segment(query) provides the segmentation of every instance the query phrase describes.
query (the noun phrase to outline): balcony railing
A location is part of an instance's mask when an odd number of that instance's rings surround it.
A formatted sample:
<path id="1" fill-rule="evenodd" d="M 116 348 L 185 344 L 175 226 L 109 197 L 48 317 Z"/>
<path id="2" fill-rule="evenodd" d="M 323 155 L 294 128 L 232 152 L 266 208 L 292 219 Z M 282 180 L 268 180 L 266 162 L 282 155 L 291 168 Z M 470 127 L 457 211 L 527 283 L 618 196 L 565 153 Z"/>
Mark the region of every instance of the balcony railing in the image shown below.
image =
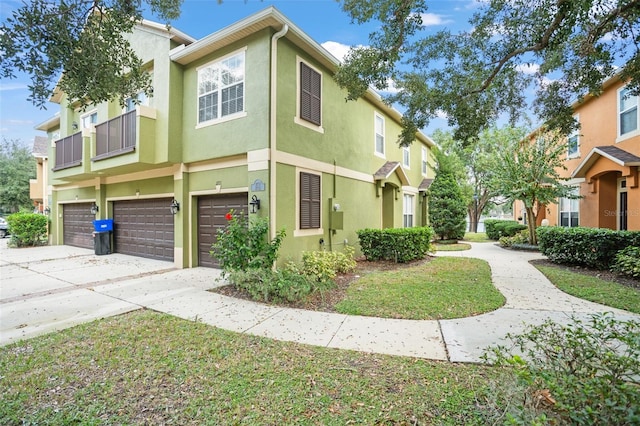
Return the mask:
<path id="1" fill-rule="evenodd" d="M 55 154 L 56 152 L 55 164 L 53 170 L 55 171 L 77 166 L 82 164 L 82 132 L 79 132 L 59 140 L 55 142 Z"/>
<path id="2" fill-rule="evenodd" d="M 134 151 L 136 144 L 136 111 L 134 110 L 95 126 L 96 132 L 96 154 L 91 161 L 95 161 Z"/>

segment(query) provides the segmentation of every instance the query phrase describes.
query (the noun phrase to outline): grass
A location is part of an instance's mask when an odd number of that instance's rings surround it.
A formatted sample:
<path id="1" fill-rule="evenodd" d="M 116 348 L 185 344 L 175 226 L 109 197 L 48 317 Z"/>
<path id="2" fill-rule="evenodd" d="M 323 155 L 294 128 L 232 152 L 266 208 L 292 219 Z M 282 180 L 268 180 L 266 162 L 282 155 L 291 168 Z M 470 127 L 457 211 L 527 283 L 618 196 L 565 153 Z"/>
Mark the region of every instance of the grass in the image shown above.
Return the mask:
<path id="1" fill-rule="evenodd" d="M 478 259 L 445 257 L 439 257 L 418 266 L 368 274 L 350 284 L 345 298 L 335 306 L 337 311 L 345 314 L 422 320 L 447 319 L 471 316 L 497 309 L 505 303 L 505 297 L 492 285 L 490 268 L 487 262 Z"/>
<path id="2" fill-rule="evenodd" d="M 470 245 L 465 243 L 445 244 L 440 244 L 436 243 L 435 245 L 436 251 L 463 251 L 471 249 Z"/>
<path id="3" fill-rule="evenodd" d="M 464 237 L 463 239 L 464 241 L 475 242 L 493 242 L 493 240 L 490 240 L 487 236 L 485 232 L 474 233 L 472 232 L 467 232 Z"/>
<path id="4" fill-rule="evenodd" d="M 564 292 L 579 298 L 598 303 L 615 308 L 622 309 L 635 313 L 640 313 L 640 290 L 623 285 L 615 282 L 604 280 L 598 277 L 578 273 L 567 270 L 559 266 L 551 266 L 535 265 L 554 285 Z"/>
<path id="5" fill-rule="evenodd" d="M 83 325 L 0 348 L 0 424 L 169 424 L 192 425 L 219 424 L 298 424 L 321 425 L 370 424 L 423 424 L 480 425 L 490 423 L 503 413 L 494 407 L 490 383 L 499 380 L 500 370 L 488 366 L 455 364 L 307 346 L 234 333 L 150 311 L 139 311 Z"/>

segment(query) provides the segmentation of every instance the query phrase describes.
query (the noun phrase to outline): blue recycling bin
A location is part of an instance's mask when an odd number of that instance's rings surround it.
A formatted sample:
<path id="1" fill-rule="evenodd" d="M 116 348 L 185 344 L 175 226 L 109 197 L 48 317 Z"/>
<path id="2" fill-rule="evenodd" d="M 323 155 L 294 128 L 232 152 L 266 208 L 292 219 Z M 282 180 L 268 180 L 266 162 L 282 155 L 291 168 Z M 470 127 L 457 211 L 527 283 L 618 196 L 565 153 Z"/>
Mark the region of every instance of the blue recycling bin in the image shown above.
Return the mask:
<path id="1" fill-rule="evenodd" d="M 96 255 L 106 255 L 111 253 L 111 236 L 113 229 L 113 219 L 106 219 L 102 220 L 93 220 L 94 227 L 94 231 L 93 235 L 94 239 L 94 250 Z"/>

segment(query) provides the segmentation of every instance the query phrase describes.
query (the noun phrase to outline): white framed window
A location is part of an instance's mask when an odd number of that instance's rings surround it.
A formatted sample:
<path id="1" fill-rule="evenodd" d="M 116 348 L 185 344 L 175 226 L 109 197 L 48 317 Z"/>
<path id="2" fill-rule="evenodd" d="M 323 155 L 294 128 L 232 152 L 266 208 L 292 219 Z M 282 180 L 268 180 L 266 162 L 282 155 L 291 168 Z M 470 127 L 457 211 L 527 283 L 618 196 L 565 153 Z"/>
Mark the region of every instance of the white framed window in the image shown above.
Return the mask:
<path id="1" fill-rule="evenodd" d="M 402 147 L 402 163 L 405 168 L 410 168 L 410 147 Z"/>
<path id="2" fill-rule="evenodd" d="M 320 70 L 305 62 L 299 56 L 297 59 L 297 86 L 296 99 L 297 105 L 296 116 L 293 121 L 298 124 L 319 132 L 324 133 L 322 126 L 322 106 L 323 76 Z"/>
<path id="3" fill-rule="evenodd" d="M 198 114 L 197 121 L 198 125 L 214 123 L 227 117 L 231 117 L 244 112 L 245 86 L 245 49 L 231 54 L 216 61 L 205 65 L 197 69 Z"/>
<path id="4" fill-rule="evenodd" d="M 565 197 L 560 199 L 559 206 L 560 226 L 567 227 L 575 227 L 579 226 L 579 199 Z M 579 187 L 573 187 L 571 192 L 575 196 L 579 196 Z"/>
<path id="5" fill-rule="evenodd" d="M 579 129 L 575 129 L 568 137 L 567 158 L 571 159 L 576 158 L 580 156 L 579 147 Z M 579 116 L 574 116 L 574 119 L 579 123 Z"/>
<path id="6" fill-rule="evenodd" d="M 414 195 L 405 194 L 403 197 L 403 227 L 408 228 L 414 226 Z"/>
<path id="7" fill-rule="evenodd" d="M 638 96 L 631 94 L 629 88 L 623 87 L 618 92 L 618 121 L 619 137 L 630 135 L 638 132 Z"/>
<path id="8" fill-rule="evenodd" d="M 422 147 L 421 152 L 421 172 L 424 177 L 427 177 L 428 171 L 428 151 L 426 147 Z"/>
<path id="9" fill-rule="evenodd" d="M 149 106 L 149 97 L 143 92 L 139 92 L 136 96 L 132 97 L 126 99 L 125 104 L 125 112 L 129 112 L 136 109 L 136 105 L 140 105 Z"/>
<path id="10" fill-rule="evenodd" d="M 98 114 L 96 110 L 87 113 L 81 116 L 80 121 L 81 119 L 81 129 L 90 129 L 97 124 Z"/>
<path id="11" fill-rule="evenodd" d="M 385 121 L 384 117 L 377 113 L 374 113 L 374 117 L 375 125 L 374 123 L 375 131 L 375 154 L 384 158 L 385 154 Z"/>

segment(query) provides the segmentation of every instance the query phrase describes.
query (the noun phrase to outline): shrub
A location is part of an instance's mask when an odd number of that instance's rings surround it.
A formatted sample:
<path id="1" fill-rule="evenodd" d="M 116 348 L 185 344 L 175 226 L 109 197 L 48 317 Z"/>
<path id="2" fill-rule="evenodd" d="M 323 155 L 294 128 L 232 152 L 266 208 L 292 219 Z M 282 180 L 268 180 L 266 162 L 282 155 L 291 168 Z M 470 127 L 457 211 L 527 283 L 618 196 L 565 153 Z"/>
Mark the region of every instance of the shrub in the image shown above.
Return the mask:
<path id="1" fill-rule="evenodd" d="M 345 246 L 344 252 L 330 251 L 317 251 L 303 252 L 302 257 L 302 273 L 314 278 L 318 281 L 324 281 L 333 280 L 338 273 L 345 273 L 353 271 L 356 267 L 356 263 L 353 257 L 354 253 L 353 247 Z"/>
<path id="2" fill-rule="evenodd" d="M 511 247 L 515 245 L 527 244 L 529 240 L 529 230 L 525 229 L 512 236 L 504 236 L 499 238 L 499 244 L 503 247 Z"/>
<path id="3" fill-rule="evenodd" d="M 10 244 L 16 247 L 20 247 L 46 245 L 48 241 L 47 231 L 48 217 L 40 214 L 19 212 L 10 215 L 6 218 L 11 234 Z"/>
<path id="4" fill-rule="evenodd" d="M 362 252 L 368 261 L 380 260 L 393 260 L 401 263 L 424 258 L 431 249 L 431 241 L 434 234 L 433 230 L 429 227 L 421 227 L 417 228 L 364 229 L 357 231 Z"/>
<path id="5" fill-rule="evenodd" d="M 526 225 L 521 225 L 516 221 L 510 220 L 506 220 L 488 219 L 484 221 L 485 226 L 485 230 L 488 238 L 494 240 L 498 240 L 504 236 L 513 236 L 517 233 L 522 230 L 527 229 Z"/>
<path id="6" fill-rule="evenodd" d="M 223 229 L 218 230 L 216 243 L 213 244 L 210 254 L 218 259 L 223 270 L 223 275 L 232 270 L 238 270 L 245 271 L 252 268 L 260 268 L 271 269 L 277 257 L 277 253 L 285 235 L 285 230 L 280 230 L 272 241 L 268 241 L 267 235 L 268 229 L 268 218 L 255 218 L 250 225 L 244 214 L 234 214 L 233 210 L 225 215 L 229 225 Z"/>
<path id="7" fill-rule="evenodd" d="M 538 227 L 537 234 L 540 251 L 549 258 L 552 262 L 565 264 L 586 266 L 597 269 L 610 269 L 612 263 L 617 252 L 628 246 L 640 246 L 640 232 L 620 231 L 614 231 L 609 229 L 576 227 L 572 228 L 554 227 Z"/>
<path id="8" fill-rule="evenodd" d="M 640 246 L 630 246 L 617 252 L 614 263 L 611 268 L 612 271 L 638 279 L 640 279 Z"/>
<path id="9" fill-rule="evenodd" d="M 330 288 L 334 283 L 330 281 L 319 281 L 307 275 L 300 273 L 295 267 L 276 270 L 251 268 L 246 270 L 233 270 L 227 276 L 229 283 L 233 285 L 237 288 L 248 292 L 254 300 L 266 302 L 276 302 L 285 301 L 292 302 L 297 301 L 312 293 L 312 292 Z"/>
<path id="10" fill-rule="evenodd" d="M 514 395 L 513 400 L 507 402 L 507 419 L 512 424 L 530 424 L 525 418 L 531 418 L 531 409 L 538 410 L 538 418 L 545 419 L 547 414 L 555 418 L 552 424 L 567 424 L 584 425 L 603 424 L 630 425 L 640 423 L 640 323 L 636 321 L 618 321 L 609 313 L 591 315 L 589 319 L 584 321 L 574 318 L 566 326 L 549 321 L 537 326 L 531 326 L 521 335 L 508 335 L 514 346 L 509 349 L 503 346 L 491 348 L 484 357 L 510 370 L 527 389 L 526 395 Z M 512 349 L 522 354 L 513 356 Z"/>

